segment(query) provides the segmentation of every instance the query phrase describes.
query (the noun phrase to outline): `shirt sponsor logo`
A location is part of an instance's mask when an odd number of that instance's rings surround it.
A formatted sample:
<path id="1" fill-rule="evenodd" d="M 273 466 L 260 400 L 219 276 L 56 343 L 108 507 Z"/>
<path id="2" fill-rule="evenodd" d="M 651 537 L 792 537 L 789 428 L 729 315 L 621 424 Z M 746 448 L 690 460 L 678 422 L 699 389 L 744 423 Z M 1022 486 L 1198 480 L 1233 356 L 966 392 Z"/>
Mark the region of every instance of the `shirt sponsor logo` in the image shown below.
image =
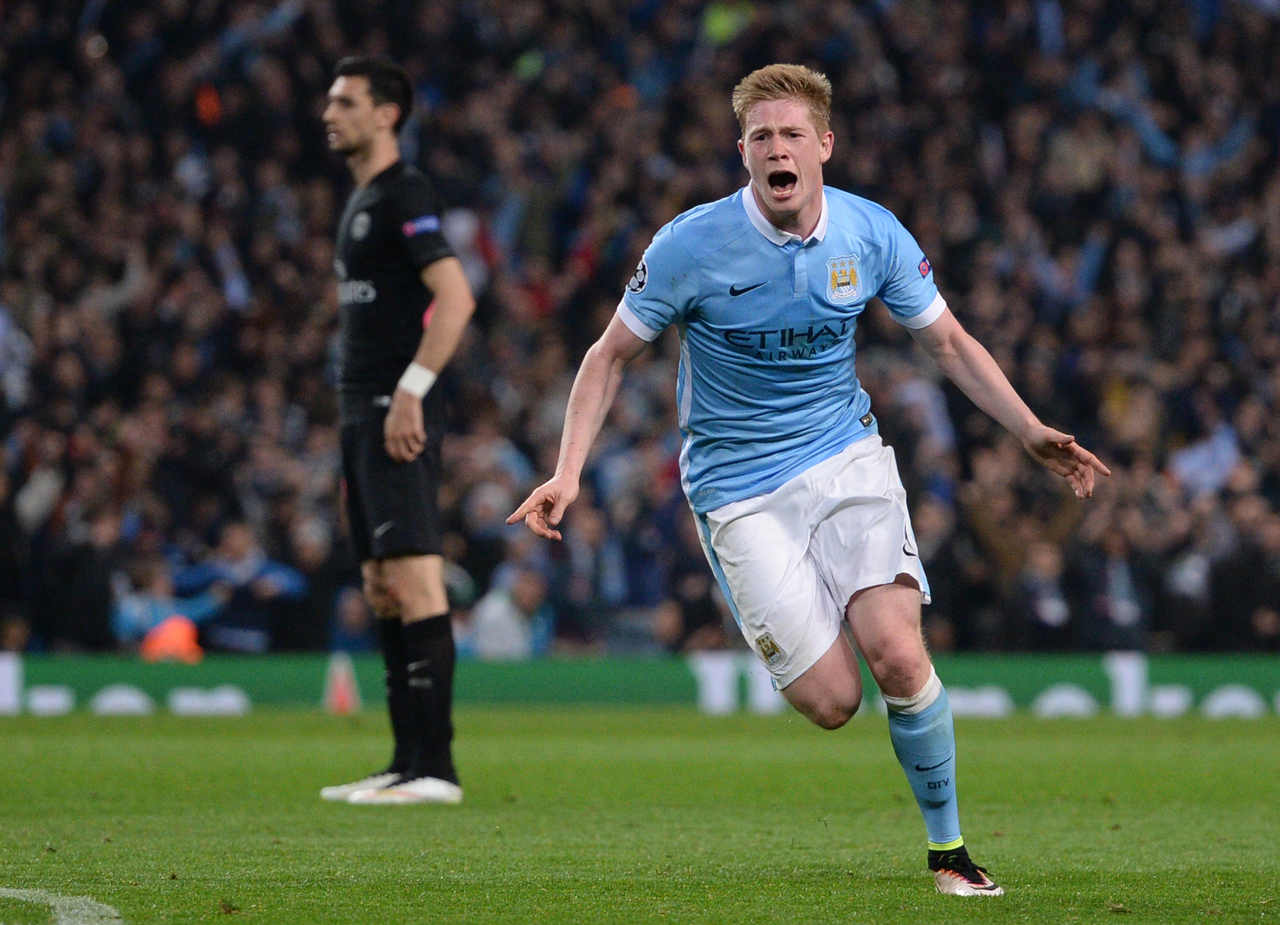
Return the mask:
<path id="1" fill-rule="evenodd" d="M 344 305 L 359 304 L 368 304 L 376 301 L 378 297 L 377 289 L 372 282 L 367 280 L 352 280 L 340 282 L 338 286 L 339 303 Z"/>
<path id="2" fill-rule="evenodd" d="M 371 224 L 371 220 L 368 212 L 362 211 L 354 216 L 351 223 L 350 230 L 351 237 L 357 241 L 362 240 L 368 235 Z"/>
<path id="3" fill-rule="evenodd" d="M 730 345 L 747 350 L 757 359 L 779 361 L 813 358 L 851 336 L 852 323 L 847 319 L 836 321 L 815 321 L 802 328 L 798 327 L 758 329 L 730 329 L 722 332 L 724 340 Z"/>
<path id="4" fill-rule="evenodd" d="M 403 235 L 409 239 L 423 233 L 439 231 L 441 226 L 439 217 L 435 215 L 425 215 L 405 222 L 402 226 Z"/>
<path id="5" fill-rule="evenodd" d="M 826 264 L 828 281 L 827 294 L 829 300 L 836 304 L 849 304 L 858 301 L 861 294 L 860 277 L 858 270 L 858 258 L 855 254 L 827 259 Z"/>

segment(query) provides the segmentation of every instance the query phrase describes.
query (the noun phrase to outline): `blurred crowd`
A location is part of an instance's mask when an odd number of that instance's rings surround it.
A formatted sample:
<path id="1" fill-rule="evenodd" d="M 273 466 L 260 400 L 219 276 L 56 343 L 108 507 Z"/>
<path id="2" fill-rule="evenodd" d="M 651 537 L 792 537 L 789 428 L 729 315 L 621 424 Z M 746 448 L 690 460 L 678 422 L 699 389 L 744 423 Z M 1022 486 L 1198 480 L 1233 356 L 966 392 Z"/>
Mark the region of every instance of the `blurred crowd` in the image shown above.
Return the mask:
<path id="1" fill-rule="evenodd" d="M 442 384 L 452 409 L 441 495 L 458 643 L 476 657 L 515 658 L 551 651 L 677 651 L 737 644 L 679 490 L 674 384 L 678 350 L 670 332 L 632 365 L 558 545 L 504 525 L 505 515 L 554 468 L 564 404 L 578 360 L 610 318 L 628 275 L 654 230 L 684 209 L 744 184 L 728 91 L 749 69 L 778 60 L 811 64 L 833 80 L 835 146 L 826 181 L 884 203 L 916 234 L 953 309 L 1046 422 L 1073 434 L 1113 468 L 1092 502 L 1080 504 L 928 365 L 882 309 L 868 310 L 859 331 L 858 372 L 898 457 L 934 593 L 925 628 L 933 649 L 1280 649 L 1280 15 L 1274 3 L 1056 0 L 843 3 L 662 0 L 471 0 L 456 4 L 225 0 L 164 0 L 154 5 L 15 0 L 0 9 L 0 649 L 128 649 L 171 613 L 197 620 L 208 648 L 243 652 L 373 646 L 342 524 L 333 368 L 336 315 L 332 233 L 351 180 L 324 147 L 319 114 L 335 60 L 352 52 L 389 54 L 410 69 L 420 105 L 402 135 L 403 155 L 429 173 L 448 209 L 443 225 L 479 297 L 475 322 Z"/>

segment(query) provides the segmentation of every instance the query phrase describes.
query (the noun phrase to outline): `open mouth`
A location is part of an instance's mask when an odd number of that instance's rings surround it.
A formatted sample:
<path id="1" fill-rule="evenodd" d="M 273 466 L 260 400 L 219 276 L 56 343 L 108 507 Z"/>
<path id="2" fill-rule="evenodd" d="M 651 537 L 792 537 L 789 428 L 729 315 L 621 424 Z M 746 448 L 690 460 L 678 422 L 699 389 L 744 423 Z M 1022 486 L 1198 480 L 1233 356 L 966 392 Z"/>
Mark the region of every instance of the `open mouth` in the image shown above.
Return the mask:
<path id="1" fill-rule="evenodd" d="M 797 175 L 791 171 L 779 170 L 770 172 L 767 177 L 770 188 L 775 195 L 784 196 L 792 192 L 798 181 Z"/>

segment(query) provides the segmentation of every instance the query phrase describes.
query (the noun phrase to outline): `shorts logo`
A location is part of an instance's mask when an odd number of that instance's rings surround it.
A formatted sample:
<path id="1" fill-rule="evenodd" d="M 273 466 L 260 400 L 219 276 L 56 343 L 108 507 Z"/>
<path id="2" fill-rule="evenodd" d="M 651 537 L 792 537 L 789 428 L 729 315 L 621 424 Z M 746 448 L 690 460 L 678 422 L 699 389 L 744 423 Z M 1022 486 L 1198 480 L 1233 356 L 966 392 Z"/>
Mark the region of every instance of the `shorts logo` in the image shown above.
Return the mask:
<path id="1" fill-rule="evenodd" d="M 858 270 L 858 258 L 855 254 L 828 259 L 826 263 L 828 281 L 827 296 L 830 301 L 837 304 L 848 304 L 856 302 L 861 294 L 860 277 Z"/>
<path id="2" fill-rule="evenodd" d="M 402 226 L 402 234 L 409 239 L 423 233 L 439 231 L 440 227 L 440 218 L 435 215 L 427 215 L 405 222 Z"/>
<path id="3" fill-rule="evenodd" d="M 643 291 L 647 282 L 647 266 L 643 257 L 638 264 L 627 284 L 626 289 L 630 292 L 635 293 L 639 293 Z"/>
<path id="4" fill-rule="evenodd" d="M 362 240 L 368 235 L 371 223 L 370 215 L 363 211 L 356 214 L 353 218 L 351 223 L 350 232 L 352 238 L 357 241 Z"/>
<path id="5" fill-rule="evenodd" d="M 927 277 L 931 270 L 931 266 L 926 256 L 921 261 L 918 266 L 919 273 L 923 277 Z"/>
<path id="6" fill-rule="evenodd" d="M 756 638 L 756 647 L 767 666 L 776 667 L 781 661 L 783 657 L 783 652 L 770 634 L 766 633 Z"/>

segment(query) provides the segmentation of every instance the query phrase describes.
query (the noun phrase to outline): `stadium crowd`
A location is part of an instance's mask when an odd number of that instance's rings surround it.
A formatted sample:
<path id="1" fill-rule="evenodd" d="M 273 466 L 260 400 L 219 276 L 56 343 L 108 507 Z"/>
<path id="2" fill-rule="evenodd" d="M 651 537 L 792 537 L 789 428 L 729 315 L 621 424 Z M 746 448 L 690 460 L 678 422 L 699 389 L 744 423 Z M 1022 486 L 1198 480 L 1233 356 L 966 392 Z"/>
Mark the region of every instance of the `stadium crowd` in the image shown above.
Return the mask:
<path id="1" fill-rule="evenodd" d="M 921 241 L 949 303 L 1045 421 L 1074 434 L 1115 472 L 1084 505 L 1037 470 L 1013 441 L 924 364 L 882 308 L 862 316 L 858 371 L 899 458 L 934 596 L 925 627 L 934 649 L 1280 649 L 1280 21 L 1274 3 L 1018 0 L 996 3 L 631 0 L 483 0 L 454 4 L 168 0 L 152 5 L 16 0 L 0 10 L 0 649 L 126 649 L 170 612 L 198 618 L 208 646 L 237 651 L 372 645 L 342 527 L 332 354 L 337 322 L 332 235 L 350 180 L 324 147 L 319 114 L 335 60 L 353 51 L 390 54 L 414 75 L 420 106 L 402 135 L 404 156 L 426 169 L 449 208 L 444 226 L 478 295 L 477 318 L 443 384 L 453 409 L 442 498 L 460 647 L 480 657 L 519 657 L 554 650 L 690 649 L 735 644 L 678 485 L 673 334 L 633 363 L 560 544 L 546 545 L 502 519 L 552 467 L 575 362 L 605 325 L 649 236 L 678 212 L 743 184 L 728 90 L 748 69 L 777 60 L 811 64 L 832 78 L 836 145 L 826 181 L 886 204 Z"/>

